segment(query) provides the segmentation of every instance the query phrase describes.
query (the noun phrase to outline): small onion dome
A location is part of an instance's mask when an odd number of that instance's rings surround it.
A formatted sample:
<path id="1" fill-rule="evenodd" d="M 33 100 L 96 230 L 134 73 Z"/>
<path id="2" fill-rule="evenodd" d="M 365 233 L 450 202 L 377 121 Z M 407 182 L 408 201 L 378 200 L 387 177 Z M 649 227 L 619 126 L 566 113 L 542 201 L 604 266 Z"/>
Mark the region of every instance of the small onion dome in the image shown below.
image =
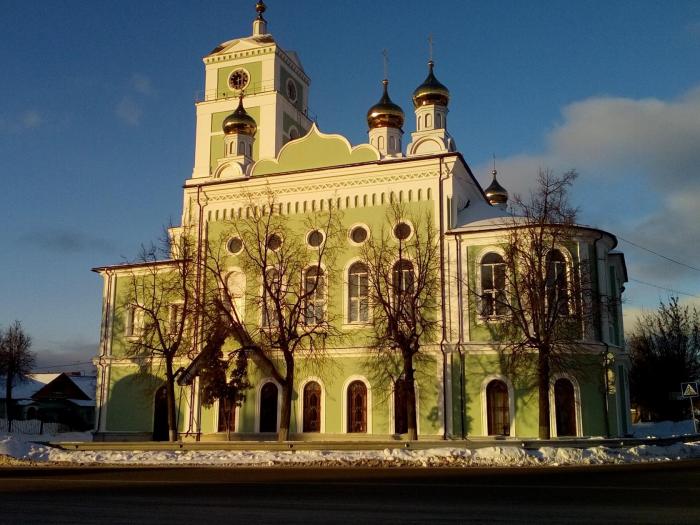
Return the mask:
<path id="1" fill-rule="evenodd" d="M 260 20 L 264 20 L 263 15 L 266 10 L 266 6 L 262 0 L 259 0 L 256 5 L 257 18 Z"/>
<path id="2" fill-rule="evenodd" d="M 228 135 L 236 133 L 254 136 L 257 130 L 257 125 L 255 121 L 245 110 L 243 106 L 243 99 L 242 95 L 239 99 L 239 105 L 235 111 L 224 119 L 222 126 L 224 133 Z"/>
<path id="3" fill-rule="evenodd" d="M 427 77 L 423 83 L 416 88 L 413 94 L 413 102 L 415 108 L 425 105 L 434 104 L 446 106 L 448 105 L 450 94 L 446 86 L 439 82 L 433 74 L 434 63 L 431 59 L 428 63 L 429 67 L 429 72 Z"/>
<path id="4" fill-rule="evenodd" d="M 370 129 L 380 128 L 381 127 L 402 128 L 404 121 L 404 113 L 401 107 L 391 101 L 388 92 L 388 80 L 382 80 L 383 86 L 383 94 L 379 102 L 370 108 L 367 113 L 367 122 Z"/>
<path id="5" fill-rule="evenodd" d="M 485 194 L 490 204 L 493 205 L 506 204 L 508 200 L 508 194 L 507 190 L 500 185 L 497 180 L 497 171 L 494 169 L 492 173 L 493 177 L 493 180 L 489 187 L 485 189 Z"/>

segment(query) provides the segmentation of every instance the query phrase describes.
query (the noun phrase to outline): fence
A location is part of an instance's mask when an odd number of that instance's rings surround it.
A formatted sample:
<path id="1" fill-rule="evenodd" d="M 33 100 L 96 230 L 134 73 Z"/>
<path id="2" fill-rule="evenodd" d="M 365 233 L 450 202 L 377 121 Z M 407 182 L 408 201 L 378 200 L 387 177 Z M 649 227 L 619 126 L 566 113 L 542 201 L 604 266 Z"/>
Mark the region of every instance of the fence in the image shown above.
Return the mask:
<path id="1" fill-rule="evenodd" d="M 12 433 L 20 434 L 41 435 L 41 434 L 54 435 L 60 433 L 71 431 L 71 427 L 62 423 L 54 422 L 44 422 L 38 419 L 24 420 L 16 420 L 12 419 Z M 0 419 L 0 432 L 8 433 L 8 419 Z"/>

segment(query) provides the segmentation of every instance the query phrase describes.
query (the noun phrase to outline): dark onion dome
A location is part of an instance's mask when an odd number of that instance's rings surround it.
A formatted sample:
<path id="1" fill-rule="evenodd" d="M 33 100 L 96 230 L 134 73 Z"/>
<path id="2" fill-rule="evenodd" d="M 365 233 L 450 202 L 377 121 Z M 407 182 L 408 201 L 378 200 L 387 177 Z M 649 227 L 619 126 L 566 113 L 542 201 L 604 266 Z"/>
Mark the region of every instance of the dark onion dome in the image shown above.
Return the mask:
<path id="1" fill-rule="evenodd" d="M 429 69 L 428 75 L 424 82 L 416 88 L 413 94 L 413 102 L 415 108 L 425 105 L 434 104 L 448 106 L 450 94 L 446 86 L 439 82 L 434 75 L 433 71 L 434 67 L 434 63 L 431 59 L 428 63 Z"/>
<path id="2" fill-rule="evenodd" d="M 263 15 L 266 10 L 266 6 L 262 0 L 259 0 L 256 5 L 257 18 L 260 20 L 264 20 Z"/>
<path id="3" fill-rule="evenodd" d="M 228 135 L 236 133 L 254 136 L 257 130 L 257 125 L 255 121 L 245 110 L 243 106 L 243 96 L 239 96 L 239 105 L 235 111 L 224 119 L 222 126 L 224 133 Z"/>
<path id="4" fill-rule="evenodd" d="M 493 177 L 493 180 L 489 187 L 485 189 L 485 194 L 488 200 L 491 205 L 505 204 L 508 200 L 508 193 L 506 189 L 501 186 L 498 182 L 496 176 L 498 172 L 494 169 L 492 173 Z"/>
<path id="5" fill-rule="evenodd" d="M 371 107 L 367 113 L 367 122 L 370 129 L 374 129 L 382 127 L 402 128 L 404 121 L 404 113 L 401 107 L 391 101 L 388 92 L 388 80 L 382 80 L 383 88 L 383 94 L 379 102 Z"/>

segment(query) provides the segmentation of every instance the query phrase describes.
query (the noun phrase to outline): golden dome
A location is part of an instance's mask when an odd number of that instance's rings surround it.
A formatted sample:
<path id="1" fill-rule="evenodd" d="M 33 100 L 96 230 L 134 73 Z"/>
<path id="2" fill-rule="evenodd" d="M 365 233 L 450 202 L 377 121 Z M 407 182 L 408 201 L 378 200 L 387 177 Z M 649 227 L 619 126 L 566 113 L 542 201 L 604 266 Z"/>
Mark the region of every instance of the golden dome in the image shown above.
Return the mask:
<path id="1" fill-rule="evenodd" d="M 242 94 L 239 98 L 239 105 L 235 111 L 224 119 L 222 126 L 224 133 L 228 135 L 237 133 L 252 136 L 254 136 L 257 130 L 257 125 L 255 121 L 245 110 L 243 106 L 243 97 Z"/>
<path id="2" fill-rule="evenodd" d="M 383 94 L 379 102 L 370 108 L 367 113 L 367 122 L 370 129 L 374 129 L 382 127 L 402 128 L 404 121 L 404 112 L 399 106 L 391 101 L 388 92 L 388 80 L 382 80 L 383 86 Z"/>
<path id="3" fill-rule="evenodd" d="M 493 180 L 489 187 L 484 192 L 490 204 L 493 205 L 506 204 L 508 200 L 508 194 L 507 190 L 500 185 L 497 180 L 497 171 L 494 169 L 492 173 L 493 176 Z"/>
<path id="4" fill-rule="evenodd" d="M 428 63 L 429 67 L 429 74 L 423 83 L 416 88 L 413 94 L 413 99 L 414 107 L 417 108 L 424 105 L 435 104 L 448 106 L 450 94 L 448 89 L 435 78 L 433 71 L 434 63 L 431 59 Z"/>

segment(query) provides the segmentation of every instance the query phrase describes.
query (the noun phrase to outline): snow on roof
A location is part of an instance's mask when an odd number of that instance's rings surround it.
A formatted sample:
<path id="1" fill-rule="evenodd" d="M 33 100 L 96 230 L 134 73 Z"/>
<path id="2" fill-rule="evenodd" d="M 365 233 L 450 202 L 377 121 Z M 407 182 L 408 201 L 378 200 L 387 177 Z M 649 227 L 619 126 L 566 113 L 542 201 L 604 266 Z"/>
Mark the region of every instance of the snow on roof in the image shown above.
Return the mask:
<path id="1" fill-rule="evenodd" d="M 458 212 L 457 221 L 457 225 L 451 231 L 467 231 L 477 229 L 484 229 L 496 227 L 503 227 L 512 224 L 513 217 L 506 211 L 492 205 L 482 200 L 474 200 L 462 210 Z"/>
<path id="2" fill-rule="evenodd" d="M 42 373 L 38 374 L 29 374 L 26 379 L 22 381 L 15 381 L 12 388 L 12 396 L 14 400 L 29 399 L 42 388 L 61 374 L 58 373 Z M 5 377 L 0 377 L 0 399 L 5 399 Z"/>
<path id="3" fill-rule="evenodd" d="M 96 403 L 94 399 L 87 400 L 69 399 L 68 400 L 69 402 L 76 405 L 76 406 L 85 407 L 94 407 Z"/>
<path id="4" fill-rule="evenodd" d="M 94 404 L 94 400 L 96 396 L 96 376 L 68 376 L 76 385 Z"/>

